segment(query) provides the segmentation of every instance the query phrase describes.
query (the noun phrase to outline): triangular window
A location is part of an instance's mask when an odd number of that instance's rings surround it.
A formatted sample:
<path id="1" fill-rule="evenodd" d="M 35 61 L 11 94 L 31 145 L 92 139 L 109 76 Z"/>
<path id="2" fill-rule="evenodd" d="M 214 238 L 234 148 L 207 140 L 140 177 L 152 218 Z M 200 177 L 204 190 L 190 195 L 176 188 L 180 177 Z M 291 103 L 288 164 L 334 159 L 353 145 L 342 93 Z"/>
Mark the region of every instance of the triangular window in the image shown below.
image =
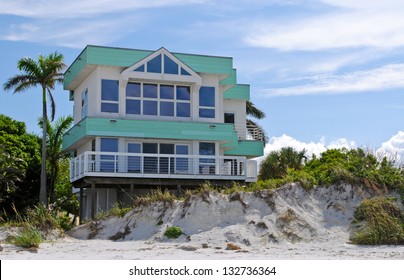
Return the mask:
<path id="1" fill-rule="evenodd" d="M 183 68 L 181 66 L 181 75 L 184 75 L 191 76 L 191 74 Z"/>
<path id="2" fill-rule="evenodd" d="M 162 73 L 161 60 L 161 55 L 159 55 L 147 62 L 147 72 L 156 73 Z"/>
<path id="3" fill-rule="evenodd" d="M 170 58 L 166 55 L 164 55 L 164 73 L 169 74 L 173 74 L 178 75 L 178 69 L 179 67 L 177 63 L 175 62 Z"/>
<path id="4" fill-rule="evenodd" d="M 145 70 L 145 65 L 144 64 L 140 66 L 134 70 L 132 71 L 140 72 L 144 72 Z"/>

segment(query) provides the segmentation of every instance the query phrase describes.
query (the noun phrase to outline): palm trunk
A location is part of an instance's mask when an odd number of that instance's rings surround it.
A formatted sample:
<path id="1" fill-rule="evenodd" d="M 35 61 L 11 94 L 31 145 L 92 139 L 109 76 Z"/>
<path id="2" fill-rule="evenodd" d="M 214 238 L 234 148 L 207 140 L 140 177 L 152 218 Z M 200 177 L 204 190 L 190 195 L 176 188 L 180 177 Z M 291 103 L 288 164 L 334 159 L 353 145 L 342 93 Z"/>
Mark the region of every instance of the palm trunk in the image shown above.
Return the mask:
<path id="1" fill-rule="evenodd" d="M 40 185 L 39 202 L 44 205 L 47 206 L 47 192 L 46 171 L 46 147 L 47 125 L 47 121 L 46 100 L 46 89 L 47 88 L 43 87 L 43 95 L 42 99 L 43 103 L 43 117 L 42 115 L 43 120 L 42 135 L 42 155 L 41 172 Z"/>

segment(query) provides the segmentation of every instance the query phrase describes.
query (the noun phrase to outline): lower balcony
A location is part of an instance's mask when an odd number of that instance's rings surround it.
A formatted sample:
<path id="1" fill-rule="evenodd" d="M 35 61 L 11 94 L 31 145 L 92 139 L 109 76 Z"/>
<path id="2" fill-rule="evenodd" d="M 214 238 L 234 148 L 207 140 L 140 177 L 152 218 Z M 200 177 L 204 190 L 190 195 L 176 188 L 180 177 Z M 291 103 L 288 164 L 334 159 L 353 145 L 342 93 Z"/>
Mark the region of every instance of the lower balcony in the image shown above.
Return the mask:
<path id="1" fill-rule="evenodd" d="M 176 179 L 215 180 L 228 180 L 252 182 L 257 181 L 257 163 L 253 160 L 248 160 L 244 157 L 226 156 L 182 155 L 160 154 L 126 153 L 100 152 L 84 152 L 84 153 L 70 160 L 70 181 L 74 182 L 82 178 L 87 177 L 132 178 L 153 178 Z"/>

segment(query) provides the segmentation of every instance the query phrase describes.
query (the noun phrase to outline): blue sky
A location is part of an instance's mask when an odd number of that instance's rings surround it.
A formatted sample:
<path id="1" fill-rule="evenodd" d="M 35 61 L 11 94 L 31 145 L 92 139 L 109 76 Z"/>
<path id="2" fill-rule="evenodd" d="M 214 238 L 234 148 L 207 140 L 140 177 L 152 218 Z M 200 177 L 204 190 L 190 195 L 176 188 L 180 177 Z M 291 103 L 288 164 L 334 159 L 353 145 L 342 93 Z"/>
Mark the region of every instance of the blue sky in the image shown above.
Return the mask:
<path id="1" fill-rule="evenodd" d="M 317 153 L 328 147 L 355 147 L 364 146 L 382 151 L 396 151 L 404 156 L 404 16 L 404 0 L 249 0 L 244 1 L 224 0 L 220 1 L 198 0 L 156 0 L 152 1 L 134 0 L 73 0 L 67 1 L 45 0 L 0 0 L 0 31 L 1 63 L 0 80 L 3 84 L 7 78 L 17 73 L 16 62 L 22 57 L 29 56 L 35 58 L 41 53 L 47 54 L 55 50 L 64 54 L 66 64 L 70 65 L 84 47 L 89 44 L 156 50 L 163 46 L 170 51 L 202 54 L 231 56 L 238 71 L 238 82 L 251 84 L 251 100 L 267 114 L 267 118 L 260 122 L 269 135 L 270 141 L 266 148 L 266 152 L 287 145 Z M 25 122 L 29 131 L 39 133 L 36 123 L 41 113 L 41 98 L 39 89 L 33 89 L 19 95 L 13 95 L 9 92 L 0 94 L 0 113 Z M 59 86 L 54 93 L 58 116 L 72 114 L 72 103 L 68 101 L 68 93 Z"/>

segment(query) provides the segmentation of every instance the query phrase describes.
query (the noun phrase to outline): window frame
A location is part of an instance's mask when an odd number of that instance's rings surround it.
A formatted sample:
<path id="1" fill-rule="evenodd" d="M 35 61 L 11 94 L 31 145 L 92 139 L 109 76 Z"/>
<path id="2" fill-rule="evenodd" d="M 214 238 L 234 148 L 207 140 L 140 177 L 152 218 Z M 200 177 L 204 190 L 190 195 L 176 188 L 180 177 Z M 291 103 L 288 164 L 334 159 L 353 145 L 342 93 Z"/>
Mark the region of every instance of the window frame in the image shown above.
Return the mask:
<path id="1" fill-rule="evenodd" d="M 101 94 L 100 111 L 101 113 L 118 114 L 119 112 L 119 80 L 107 79 L 101 79 Z M 117 86 L 116 91 L 117 89 L 116 95 L 117 93 L 116 100 L 112 99 L 103 99 L 104 87 L 104 82 L 116 82 Z M 103 105 L 116 105 L 116 110 L 111 111 L 103 110 Z"/>
<path id="2" fill-rule="evenodd" d="M 199 90 L 198 99 L 199 103 L 198 104 L 198 117 L 204 119 L 216 119 L 216 95 L 216 88 L 212 86 L 201 86 Z M 206 89 L 213 89 L 213 105 L 207 105 L 205 104 L 201 105 L 203 90 Z M 204 112 L 213 112 L 213 116 L 205 116 L 201 113 Z"/>
<path id="3" fill-rule="evenodd" d="M 187 119 L 191 119 L 192 115 L 192 86 L 190 85 L 177 84 L 163 83 L 156 83 L 133 81 L 128 82 L 128 84 L 140 84 L 140 97 L 128 96 L 126 91 L 125 94 L 125 112 L 126 116 L 138 116 L 155 118 L 160 117 L 158 118 Z M 144 97 L 144 85 L 157 85 L 157 97 Z M 140 103 L 140 113 L 128 113 L 128 100 L 138 100 Z M 157 102 L 157 114 L 145 114 L 145 104 L 150 104 L 146 102 Z M 163 87 L 173 87 L 173 94 L 172 98 L 168 97 L 166 98 L 162 98 L 161 89 Z M 189 99 L 178 98 L 177 89 L 179 88 L 187 88 L 189 93 Z M 188 116 L 183 116 L 179 115 L 180 110 L 179 109 L 178 104 L 184 105 L 188 107 Z M 172 110 L 173 114 L 164 114 L 163 109 L 164 105 L 168 106 L 167 102 L 168 103 L 172 103 Z"/>

